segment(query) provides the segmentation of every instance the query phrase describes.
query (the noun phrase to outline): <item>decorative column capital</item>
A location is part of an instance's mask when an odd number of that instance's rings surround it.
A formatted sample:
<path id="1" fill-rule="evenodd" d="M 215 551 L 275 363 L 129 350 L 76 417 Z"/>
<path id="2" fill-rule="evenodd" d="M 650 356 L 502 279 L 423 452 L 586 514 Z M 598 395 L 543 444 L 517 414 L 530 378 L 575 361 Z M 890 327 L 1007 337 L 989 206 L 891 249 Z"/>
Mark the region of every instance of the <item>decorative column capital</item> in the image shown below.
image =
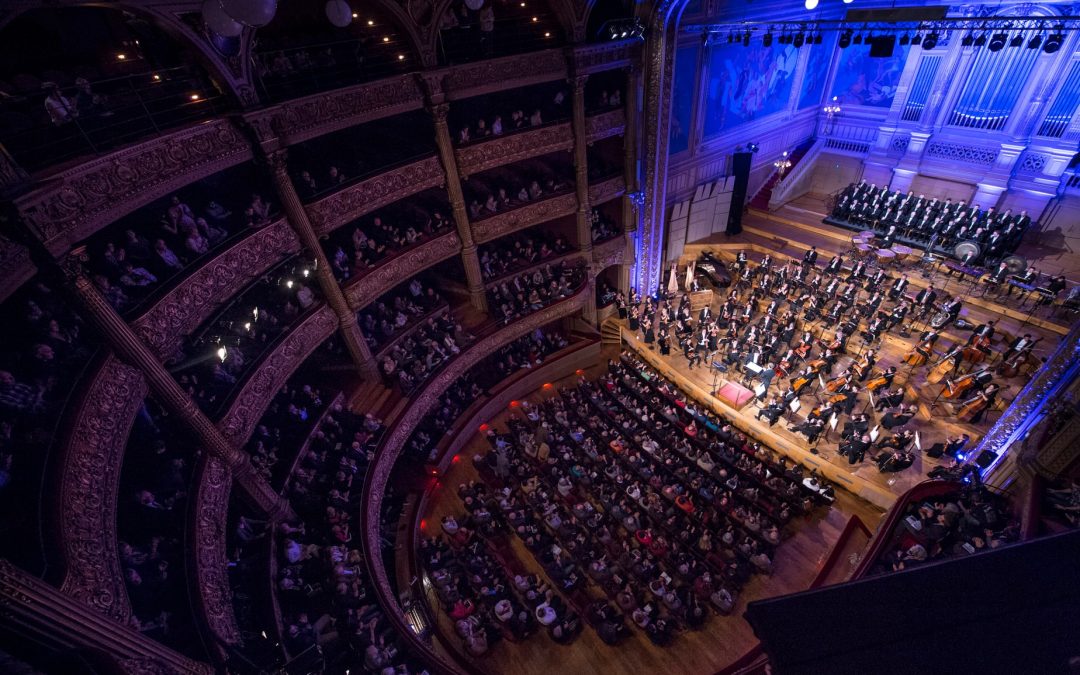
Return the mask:
<path id="1" fill-rule="evenodd" d="M 266 153 L 262 159 L 265 165 L 276 175 L 288 175 L 288 150 L 283 148 Z"/>
<path id="2" fill-rule="evenodd" d="M 434 103 L 427 106 L 427 110 L 431 115 L 436 125 L 446 125 L 449 108 L 449 104 L 445 103 Z"/>

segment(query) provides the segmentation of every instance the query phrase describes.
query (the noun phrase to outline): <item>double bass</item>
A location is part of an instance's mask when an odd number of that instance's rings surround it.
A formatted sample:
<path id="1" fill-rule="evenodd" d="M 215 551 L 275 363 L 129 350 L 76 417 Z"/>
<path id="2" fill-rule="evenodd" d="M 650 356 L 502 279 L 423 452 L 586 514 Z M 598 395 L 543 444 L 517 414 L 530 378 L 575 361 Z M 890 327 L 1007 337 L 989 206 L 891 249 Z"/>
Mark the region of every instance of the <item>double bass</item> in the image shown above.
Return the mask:
<path id="1" fill-rule="evenodd" d="M 873 392 L 882 387 L 888 386 L 890 383 L 889 379 L 883 371 L 881 375 L 871 379 L 866 384 L 866 390 Z"/>
<path id="2" fill-rule="evenodd" d="M 958 421 L 965 422 L 970 422 L 983 411 L 988 407 L 993 398 L 985 393 L 981 392 L 974 397 L 962 405 L 959 409 L 956 414 Z"/>
<path id="3" fill-rule="evenodd" d="M 1018 374 L 1020 367 L 1026 362 L 1031 350 L 1044 337 L 1040 336 L 1032 344 L 1004 360 L 998 367 L 996 372 L 1001 376 L 1007 378 L 1013 377 Z"/>
<path id="4" fill-rule="evenodd" d="M 990 352 L 990 338 L 984 335 L 980 335 L 975 337 L 969 346 L 963 347 L 962 354 L 964 359 L 974 364 L 982 363 Z"/>

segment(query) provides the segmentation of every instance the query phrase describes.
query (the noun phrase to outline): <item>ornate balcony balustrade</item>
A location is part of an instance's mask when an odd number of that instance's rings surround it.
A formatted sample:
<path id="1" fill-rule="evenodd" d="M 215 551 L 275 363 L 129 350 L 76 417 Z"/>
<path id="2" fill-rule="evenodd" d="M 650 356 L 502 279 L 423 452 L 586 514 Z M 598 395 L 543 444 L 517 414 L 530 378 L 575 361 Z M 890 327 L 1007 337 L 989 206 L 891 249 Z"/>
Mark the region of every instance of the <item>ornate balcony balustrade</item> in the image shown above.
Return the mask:
<path id="1" fill-rule="evenodd" d="M 616 237 L 596 246 L 592 250 L 592 259 L 595 266 L 599 269 L 603 269 L 607 267 L 626 263 L 627 245 L 627 239 L 625 234 Z"/>
<path id="2" fill-rule="evenodd" d="M 5 237 L 0 236 L 0 302 L 5 299 L 33 276 L 36 270 L 29 258 L 29 253 L 27 249 Z"/>
<path id="3" fill-rule="evenodd" d="M 244 134 L 228 119 L 218 119 L 170 133 L 89 161 L 54 176 L 39 188 L 17 199 L 15 203 L 26 222 L 46 244 L 50 251 L 58 255 L 106 225 L 148 203 L 195 181 L 252 158 L 251 146 Z"/>
<path id="4" fill-rule="evenodd" d="M 54 502 L 53 531 L 57 535 L 63 573 L 61 591 L 89 605 L 102 613 L 124 624 L 130 619 L 132 610 L 125 586 L 118 553 L 117 516 L 120 470 L 129 434 L 137 412 L 146 397 L 148 387 L 142 373 L 111 355 L 101 357 L 86 379 L 80 396 L 64 423 L 68 434 L 59 444 L 58 499 Z"/>
<path id="5" fill-rule="evenodd" d="M 383 262 L 373 271 L 346 284 L 343 290 L 350 307 L 356 310 L 362 309 L 380 296 L 421 271 L 458 253 L 461 248 L 461 242 L 457 232 L 449 232 L 407 250 Z"/>
<path id="6" fill-rule="evenodd" d="M 160 358 L 173 355 L 186 337 L 192 333 L 237 293 L 282 260 L 300 251 L 300 243 L 284 218 L 253 232 L 202 265 L 163 296 L 143 314 L 133 321 L 133 328 Z"/>
<path id="7" fill-rule="evenodd" d="M 574 141 L 570 123 L 567 122 L 521 132 L 498 136 L 457 149 L 455 153 L 463 178 L 492 168 L 561 150 L 570 150 L 573 146 Z"/>
<path id="8" fill-rule="evenodd" d="M 589 143 L 625 133 L 625 112 L 620 108 L 586 117 L 586 136 Z"/>
<path id="9" fill-rule="evenodd" d="M 552 219 L 573 214 L 577 208 L 577 199 L 575 193 L 569 192 L 531 203 L 472 223 L 473 237 L 478 244 L 487 242 L 515 231 L 536 225 Z"/>
<path id="10" fill-rule="evenodd" d="M 605 202 L 625 194 L 626 190 L 624 178 L 620 176 L 589 185 L 589 203 L 594 206 Z"/>
<path id="11" fill-rule="evenodd" d="M 188 528 L 192 578 L 190 591 L 198 610 L 197 614 L 205 620 L 214 642 L 234 646 L 242 641 L 236 618 L 228 576 L 228 558 L 226 542 L 227 524 L 232 477 L 225 463 L 207 454 L 200 461 L 195 477 L 193 526 Z"/>
<path id="12" fill-rule="evenodd" d="M 324 235 L 349 222 L 416 193 L 445 184 L 445 175 L 437 157 L 433 156 L 398 167 L 361 181 L 309 204 L 305 208 L 315 232 L 320 235 Z"/>
<path id="13" fill-rule="evenodd" d="M 323 304 L 278 340 L 271 350 L 254 366 L 250 374 L 239 386 L 217 426 L 234 447 L 242 447 L 275 395 L 292 374 L 314 350 L 333 334 L 338 324 L 337 316 L 329 305 Z"/>
<path id="14" fill-rule="evenodd" d="M 577 74 L 587 74 L 628 67 L 636 60 L 640 49 L 640 42 L 636 40 L 622 40 L 622 41 L 580 45 L 573 48 L 572 57 Z"/>

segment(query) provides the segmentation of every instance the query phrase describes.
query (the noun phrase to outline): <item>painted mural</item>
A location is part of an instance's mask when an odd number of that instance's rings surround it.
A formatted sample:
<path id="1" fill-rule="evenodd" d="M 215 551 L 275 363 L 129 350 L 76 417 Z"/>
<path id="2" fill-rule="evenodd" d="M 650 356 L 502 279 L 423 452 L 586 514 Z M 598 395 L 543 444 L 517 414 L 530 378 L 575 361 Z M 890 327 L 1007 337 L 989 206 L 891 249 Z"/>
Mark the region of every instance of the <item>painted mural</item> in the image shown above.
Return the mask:
<path id="1" fill-rule="evenodd" d="M 887 108 L 891 107 L 910 47 L 896 45 L 893 56 L 882 58 L 871 57 L 869 45 L 853 45 L 840 51 L 840 57 L 831 95 L 838 97 L 840 105 L 861 105 Z"/>
<path id="2" fill-rule="evenodd" d="M 697 90 L 696 83 L 698 45 L 680 48 L 677 52 L 673 88 L 669 136 L 669 153 L 673 154 L 684 151 L 688 148 L 692 121 L 691 118 L 694 96 Z"/>
<path id="3" fill-rule="evenodd" d="M 835 34 L 824 35 L 823 44 L 812 46 L 807 61 L 806 70 L 801 82 L 799 99 L 797 109 L 803 109 L 821 104 L 827 84 L 828 75 L 836 40 Z"/>
<path id="4" fill-rule="evenodd" d="M 789 101 L 794 78 L 798 52 L 792 45 L 781 45 L 775 42 L 769 48 L 756 41 L 746 48 L 740 43 L 721 43 L 711 47 L 709 54 L 709 76 L 704 125 L 704 136 L 709 138 L 733 127 L 783 110 Z"/>

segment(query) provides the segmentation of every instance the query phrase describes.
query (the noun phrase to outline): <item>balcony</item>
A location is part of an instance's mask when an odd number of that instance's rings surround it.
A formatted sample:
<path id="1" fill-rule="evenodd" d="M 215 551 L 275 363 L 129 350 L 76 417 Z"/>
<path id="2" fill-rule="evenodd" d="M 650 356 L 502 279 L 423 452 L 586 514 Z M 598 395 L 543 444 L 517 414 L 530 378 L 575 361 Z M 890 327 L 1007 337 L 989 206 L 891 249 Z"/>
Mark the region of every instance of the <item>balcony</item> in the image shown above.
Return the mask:
<path id="1" fill-rule="evenodd" d="M 562 150 L 570 150 L 573 146 L 574 141 L 570 123 L 563 123 L 493 137 L 489 140 L 475 143 L 454 150 L 463 177 L 483 171 L 529 158 Z"/>
<path id="2" fill-rule="evenodd" d="M 447 232 L 435 238 L 405 250 L 395 256 L 385 260 L 372 271 L 361 277 L 350 280 L 343 289 L 350 307 L 357 309 L 365 307 L 381 295 L 425 269 L 457 254 L 461 248 L 460 238 L 456 232 Z"/>

